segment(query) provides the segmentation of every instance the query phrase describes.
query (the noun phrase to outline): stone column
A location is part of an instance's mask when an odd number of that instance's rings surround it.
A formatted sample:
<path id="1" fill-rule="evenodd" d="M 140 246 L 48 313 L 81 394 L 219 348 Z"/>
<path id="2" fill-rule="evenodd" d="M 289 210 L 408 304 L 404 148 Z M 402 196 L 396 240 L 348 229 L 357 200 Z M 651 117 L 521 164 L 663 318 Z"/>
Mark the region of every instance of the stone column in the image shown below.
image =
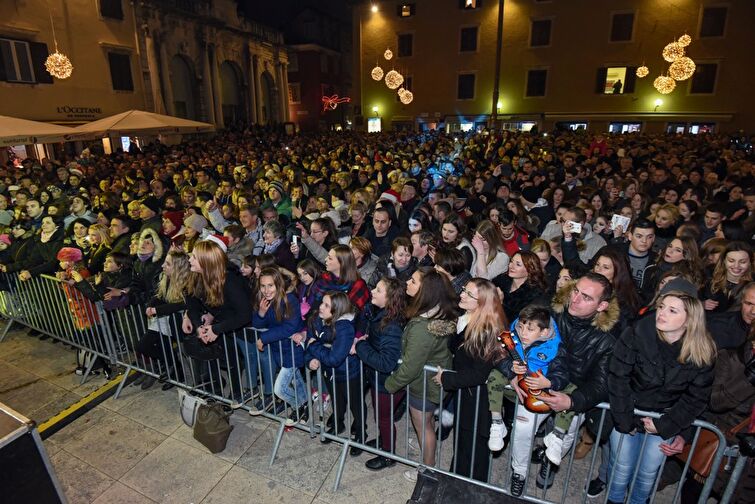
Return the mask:
<path id="1" fill-rule="evenodd" d="M 170 116 L 175 116 L 176 112 L 175 109 L 174 98 L 170 76 L 170 62 L 167 51 L 167 47 L 164 41 L 164 37 L 161 37 L 160 44 L 160 61 L 162 69 L 161 76 L 164 93 L 165 108 Z"/>
<path id="2" fill-rule="evenodd" d="M 216 125 L 217 126 L 215 114 L 215 108 L 212 87 L 212 80 L 210 58 L 209 51 L 210 53 L 210 48 L 209 44 L 205 44 L 203 50 L 203 71 L 202 86 L 205 99 L 205 103 L 208 121 Z"/>
<path id="3" fill-rule="evenodd" d="M 221 129 L 224 128 L 224 122 L 222 110 L 222 87 L 220 82 L 219 65 L 217 55 L 217 48 L 211 45 L 210 63 L 212 90 L 212 94 L 214 99 L 215 117 L 215 123 L 216 127 Z"/>
<path id="4" fill-rule="evenodd" d="M 263 96 L 261 80 L 260 56 L 255 54 L 252 58 L 253 66 L 255 94 L 255 100 L 257 123 L 261 124 L 265 119 L 262 112 L 263 100 Z"/>
<path id="5" fill-rule="evenodd" d="M 283 102 L 284 103 L 282 116 L 284 122 L 290 121 L 289 101 L 288 96 L 288 80 L 287 73 L 288 63 L 282 63 L 281 66 L 283 93 L 284 97 Z"/>
<path id="6" fill-rule="evenodd" d="M 275 77 L 278 96 L 278 105 L 280 110 L 278 119 L 281 123 L 285 121 L 287 106 L 288 108 L 288 92 L 287 88 L 284 88 L 284 82 L 282 70 L 283 66 L 279 61 L 276 64 L 276 77 Z"/>
<path id="7" fill-rule="evenodd" d="M 153 96 L 154 112 L 161 114 L 165 114 L 166 110 L 162 94 L 161 77 L 158 66 L 157 53 L 155 46 L 154 40 L 148 28 L 144 32 L 147 61 L 151 90 Z"/>
<path id="8" fill-rule="evenodd" d="M 248 48 L 249 49 L 249 53 L 247 61 L 247 74 L 249 107 L 249 120 L 251 124 L 255 124 L 258 122 L 257 115 L 257 101 L 256 94 L 258 87 L 257 85 L 256 72 L 254 61 L 254 57 L 252 50 L 251 43 Z"/>

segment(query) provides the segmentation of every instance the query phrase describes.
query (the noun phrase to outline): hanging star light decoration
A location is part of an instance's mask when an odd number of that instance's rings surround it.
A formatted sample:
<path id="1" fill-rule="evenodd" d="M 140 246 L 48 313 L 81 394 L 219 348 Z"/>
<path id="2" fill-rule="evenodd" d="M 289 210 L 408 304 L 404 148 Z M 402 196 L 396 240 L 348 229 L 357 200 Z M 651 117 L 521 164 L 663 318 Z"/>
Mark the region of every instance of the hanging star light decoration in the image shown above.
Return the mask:
<path id="1" fill-rule="evenodd" d="M 383 77 L 384 76 L 384 72 L 382 68 L 378 65 L 377 65 L 372 69 L 371 74 L 372 79 L 376 81 L 380 81 Z"/>
<path id="2" fill-rule="evenodd" d="M 690 78 L 694 74 L 696 67 L 694 61 L 690 58 L 685 56 L 676 60 L 669 66 L 668 75 L 677 81 L 682 81 Z"/>
<path id="3" fill-rule="evenodd" d="M 393 56 L 393 54 L 391 50 L 390 49 L 386 49 L 383 55 L 386 60 L 391 60 Z"/>
<path id="4" fill-rule="evenodd" d="M 666 45 L 662 51 L 662 56 L 666 61 L 671 63 L 684 56 L 685 55 L 685 51 L 684 47 L 675 41 L 670 43 Z"/>
<path id="5" fill-rule="evenodd" d="M 646 77 L 649 73 L 649 69 L 647 66 L 643 65 L 636 69 L 636 75 L 638 78 L 642 78 Z"/>
<path id="6" fill-rule="evenodd" d="M 676 81 L 671 77 L 662 75 L 658 77 L 654 80 L 653 85 L 658 92 L 662 94 L 669 94 L 675 89 L 676 85 Z"/>
<path id="7" fill-rule="evenodd" d="M 397 89 L 404 81 L 404 77 L 398 72 L 394 70 L 390 70 L 385 76 L 385 80 L 386 86 L 390 89 Z"/>

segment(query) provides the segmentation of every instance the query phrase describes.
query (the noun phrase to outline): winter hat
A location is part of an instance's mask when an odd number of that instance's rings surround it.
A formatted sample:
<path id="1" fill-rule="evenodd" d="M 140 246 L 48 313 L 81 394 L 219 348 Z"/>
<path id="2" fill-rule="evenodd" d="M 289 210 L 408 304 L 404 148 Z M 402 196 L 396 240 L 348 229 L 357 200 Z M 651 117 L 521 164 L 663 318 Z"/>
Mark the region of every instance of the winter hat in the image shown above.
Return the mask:
<path id="1" fill-rule="evenodd" d="M 161 203 L 155 196 L 150 196 L 141 201 L 141 205 L 143 205 L 150 209 L 150 210 L 156 214 L 159 214 L 161 210 Z"/>
<path id="2" fill-rule="evenodd" d="M 13 217 L 12 213 L 8 211 L 0 211 L 0 226 L 9 226 L 12 221 Z"/>
<path id="3" fill-rule="evenodd" d="M 174 225 L 176 229 L 180 229 L 183 224 L 183 211 L 163 211 L 163 218 L 168 220 Z"/>
<path id="4" fill-rule="evenodd" d="M 56 257 L 58 261 L 73 262 L 80 262 L 83 258 L 83 254 L 81 250 L 77 248 L 71 247 L 64 247 L 59 250 Z"/>
<path id="5" fill-rule="evenodd" d="M 208 221 L 201 215 L 197 214 L 193 214 L 184 219 L 184 225 L 193 229 L 199 233 L 201 233 L 208 224 Z"/>
<path id="6" fill-rule="evenodd" d="M 0 242 L 4 243 L 7 245 L 11 245 L 11 239 L 9 235 L 7 234 L 0 234 Z"/>
<path id="7" fill-rule="evenodd" d="M 671 292 L 680 292 L 694 299 L 699 299 L 698 294 L 698 290 L 696 286 L 684 278 L 675 278 L 666 284 L 660 292 L 660 295 L 665 295 Z"/>
<path id="8" fill-rule="evenodd" d="M 388 189 L 381 194 L 379 200 L 386 200 L 390 201 L 394 205 L 398 203 L 400 198 L 400 196 L 397 192 L 392 189 Z"/>
<path id="9" fill-rule="evenodd" d="M 272 188 L 275 188 L 281 195 L 281 196 L 285 197 L 286 193 L 284 189 L 283 185 L 280 181 L 274 180 L 268 184 L 268 190 Z"/>
<path id="10" fill-rule="evenodd" d="M 206 237 L 205 241 L 210 241 L 215 243 L 224 251 L 222 252 L 227 252 L 228 242 L 228 238 L 224 236 L 213 234 L 211 234 Z"/>

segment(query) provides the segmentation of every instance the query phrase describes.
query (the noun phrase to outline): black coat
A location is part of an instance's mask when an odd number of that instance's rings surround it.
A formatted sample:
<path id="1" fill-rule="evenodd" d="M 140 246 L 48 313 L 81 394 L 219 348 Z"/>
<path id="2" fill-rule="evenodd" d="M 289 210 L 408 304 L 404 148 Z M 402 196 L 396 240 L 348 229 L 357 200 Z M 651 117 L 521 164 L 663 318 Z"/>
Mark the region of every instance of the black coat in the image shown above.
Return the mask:
<path id="1" fill-rule="evenodd" d="M 111 245 L 111 251 L 121 253 L 125 255 L 130 255 L 131 232 L 127 232 L 114 239 L 113 243 Z"/>
<path id="2" fill-rule="evenodd" d="M 607 381 L 608 369 L 612 351 L 616 340 L 612 333 L 613 328 L 619 320 L 620 310 L 615 298 L 610 301 L 608 309 L 588 319 L 577 318 L 568 313 L 568 303 L 574 284 L 568 284 L 556 294 L 552 307 L 553 316 L 561 334 L 563 348 L 566 353 L 570 380 L 578 387 L 570 394 L 572 402 L 572 411 L 580 413 L 588 411 L 600 403 L 608 399 L 608 386 Z"/>
<path id="3" fill-rule="evenodd" d="M 542 305 L 547 306 L 547 301 L 550 297 L 550 293 L 543 290 L 531 283 L 527 282 L 520 286 L 517 290 L 510 292 L 513 281 L 508 275 L 504 273 L 496 277 L 492 281 L 493 284 L 500 288 L 503 293 L 503 308 L 508 321 L 512 321 L 516 319 L 523 308 L 539 299 L 542 300 Z"/>
<path id="4" fill-rule="evenodd" d="M 219 306 L 209 306 L 202 300 L 195 297 L 188 297 L 186 303 L 188 308 L 187 312 L 195 330 L 202 325 L 201 316 L 207 312 L 214 316 L 212 327 L 213 332 L 219 336 L 224 333 L 238 329 L 251 324 L 252 314 L 250 295 L 247 280 L 229 263 L 223 290 L 224 303 Z"/>
<path id="5" fill-rule="evenodd" d="M 129 288 L 129 296 L 131 304 L 141 304 L 145 303 L 154 296 L 162 269 L 163 258 L 157 260 L 150 259 L 145 261 L 136 260 L 133 266 L 132 282 Z"/>
<path id="6" fill-rule="evenodd" d="M 742 319 L 741 310 L 718 313 L 719 312 L 706 312 L 706 327 L 716 343 L 718 349 L 732 349 L 737 348 L 745 342 L 751 327 Z"/>
<path id="7" fill-rule="evenodd" d="M 377 371 L 377 391 L 383 393 L 388 393 L 384 385 L 387 378 L 398 366 L 398 362 L 401 356 L 403 328 L 397 321 L 388 322 L 383 328 L 382 323 L 386 310 L 379 309 L 371 304 L 367 304 L 363 316 L 359 318 L 360 323 L 359 332 L 369 335 L 367 339 L 356 344 L 356 354 L 365 365 L 365 373 L 368 381 L 374 386 Z"/>
<path id="8" fill-rule="evenodd" d="M 58 228 L 52 235 L 48 241 L 43 243 L 41 240 L 41 235 L 37 234 L 27 242 L 24 252 L 24 256 L 18 261 L 8 266 L 7 271 L 14 272 L 28 270 L 33 277 L 42 274 L 52 274 L 58 270 L 59 262 L 57 259 L 57 253 L 63 246 L 63 238 L 64 232 L 62 228 Z"/>
<path id="9" fill-rule="evenodd" d="M 657 334 L 654 315 L 649 315 L 640 320 L 632 327 L 627 329 L 616 344 L 610 364 L 609 383 L 611 411 L 615 424 L 615 429 L 624 434 L 642 426 L 639 418 L 635 418 L 633 410 L 637 409 L 662 413 L 654 422 L 658 434 L 665 439 L 671 438 L 690 426 L 704 411 L 710 398 L 714 375 L 714 366 L 697 366 L 691 363 L 680 364 L 678 360 L 682 341 L 671 344 L 662 341 Z"/>

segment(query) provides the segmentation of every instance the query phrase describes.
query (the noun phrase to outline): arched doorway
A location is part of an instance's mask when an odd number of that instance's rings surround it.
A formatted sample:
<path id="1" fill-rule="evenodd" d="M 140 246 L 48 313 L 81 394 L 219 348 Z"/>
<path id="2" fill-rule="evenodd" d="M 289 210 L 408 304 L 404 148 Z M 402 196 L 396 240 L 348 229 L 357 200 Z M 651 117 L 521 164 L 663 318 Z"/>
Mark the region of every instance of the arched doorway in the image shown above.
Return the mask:
<path id="1" fill-rule="evenodd" d="M 262 117 L 260 122 L 263 124 L 275 123 L 280 122 L 278 114 L 277 97 L 275 82 L 271 74 L 267 70 L 261 74 L 262 102 Z"/>
<path id="2" fill-rule="evenodd" d="M 176 116 L 194 120 L 198 119 L 196 101 L 196 80 L 195 75 L 189 64 L 183 56 L 176 55 L 171 59 L 170 66 L 170 80 L 173 93 L 173 105 Z"/>
<path id="3" fill-rule="evenodd" d="M 222 96 L 221 99 L 223 119 L 224 124 L 228 125 L 236 121 L 245 119 L 243 95 L 241 89 L 242 88 L 240 74 L 235 64 L 228 61 L 222 63 L 220 70 Z"/>

